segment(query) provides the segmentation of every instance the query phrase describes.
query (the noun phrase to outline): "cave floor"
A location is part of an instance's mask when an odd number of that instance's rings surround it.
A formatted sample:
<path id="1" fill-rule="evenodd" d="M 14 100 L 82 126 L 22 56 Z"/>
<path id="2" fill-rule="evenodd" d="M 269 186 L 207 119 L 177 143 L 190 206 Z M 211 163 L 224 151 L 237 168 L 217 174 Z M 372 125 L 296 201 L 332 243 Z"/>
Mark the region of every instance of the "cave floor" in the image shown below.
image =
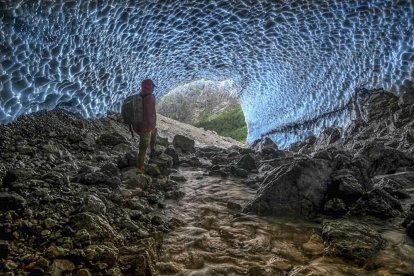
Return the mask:
<path id="1" fill-rule="evenodd" d="M 179 172 L 188 179 L 181 186 L 186 195 L 180 200 L 168 202 L 165 215 L 176 221 L 176 228 L 165 236 L 157 268 L 162 275 L 301 275 L 363 275 L 389 275 L 414 273 L 414 246 L 410 243 L 402 230 L 395 227 L 383 226 L 380 231 L 387 240 L 387 247 L 363 266 L 353 262 L 324 254 L 324 244 L 318 233 L 320 233 L 320 224 L 296 219 L 287 219 L 265 218 L 240 213 L 240 208 L 256 194 L 254 189 L 240 183 L 240 179 L 210 176 L 204 171 L 195 169 L 181 168 Z"/>

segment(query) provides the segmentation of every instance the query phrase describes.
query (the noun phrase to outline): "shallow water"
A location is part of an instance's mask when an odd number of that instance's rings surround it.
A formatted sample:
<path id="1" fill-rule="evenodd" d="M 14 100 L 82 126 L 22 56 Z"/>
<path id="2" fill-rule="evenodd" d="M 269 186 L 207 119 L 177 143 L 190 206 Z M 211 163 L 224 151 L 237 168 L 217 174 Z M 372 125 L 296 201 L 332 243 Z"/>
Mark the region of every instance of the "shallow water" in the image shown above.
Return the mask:
<path id="1" fill-rule="evenodd" d="M 182 188 L 186 194 L 184 198 L 177 202 L 170 202 L 166 208 L 168 217 L 177 219 L 178 226 L 164 238 L 162 254 L 156 266 L 162 275 L 385 275 L 414 274 L 414 247 L 400 228 L 395 230 L 384 227 L 380 230 L 388 242 L 387 248 L 379 253 L 375 259 L 371 260 L 363 267 L 359 265 L 339 258 L 324 256 L 324 247 L 323 242 L 317 233 L 321 225 L 304 221 L 291 219 L 261 218 L 256 216 L 239 214 L 238 204 L 243 205 L 254 196 L 255 191 L 243 184 L 237 183 L 237 179 L 206 176 L 200 179 L 204 171 L 195 171 L 188 169 L 183 169 L 179 171 L 189 180 L 184 183 Z"/>

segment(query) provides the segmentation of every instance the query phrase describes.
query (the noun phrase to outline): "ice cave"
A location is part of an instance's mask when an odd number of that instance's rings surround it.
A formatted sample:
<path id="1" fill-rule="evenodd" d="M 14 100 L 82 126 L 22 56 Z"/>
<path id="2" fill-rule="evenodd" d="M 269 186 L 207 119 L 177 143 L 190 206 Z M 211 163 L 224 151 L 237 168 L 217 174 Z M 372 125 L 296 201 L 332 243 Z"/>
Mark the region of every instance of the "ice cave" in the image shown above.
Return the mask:
<path id="1" fill-rule="evenodd" d="M 59 107 L 78 112 L 87 117 L 104 116 L 108 110 L 119 110 L 122 99 L 138 90 L 141 79 L 149 77 L 154 79 L 157 85 L 156 94 L 158 99 L 177 86 L 197 79 L 232 80 L 236 85 L 249 129 L 248 142 L 268 135 L 282 147 L 310 133 L 318 134 L 322 129 L 331 126 L 343 126 L 351 119 L 345 110 L 349 101 L 358 89 L 383 88 L 398 94 L 406 87 L 412 86 L 414 59 L 414 4 L 407 0 L 368 0 L 336 1 L 332 0 L 228 1 L 107 1 L 87 0 L 26 1 L 2 0 L 0 4 L 0 123 L 9 123 L 21 115 L 44 109 Z"/>

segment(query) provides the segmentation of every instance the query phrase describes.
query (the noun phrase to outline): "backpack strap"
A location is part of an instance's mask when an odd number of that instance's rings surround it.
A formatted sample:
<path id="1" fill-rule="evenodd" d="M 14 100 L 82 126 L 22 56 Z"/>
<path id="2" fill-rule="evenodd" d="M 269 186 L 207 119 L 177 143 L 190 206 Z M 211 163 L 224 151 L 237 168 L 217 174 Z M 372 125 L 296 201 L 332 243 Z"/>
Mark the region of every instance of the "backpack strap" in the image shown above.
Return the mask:
<path id="1" fill-rule="evenodd" d="M 129 127 L 132 137 L 132 138 L 135 142 L 134 132 L 132 128 L 132 126 L 130 123 Z"/>

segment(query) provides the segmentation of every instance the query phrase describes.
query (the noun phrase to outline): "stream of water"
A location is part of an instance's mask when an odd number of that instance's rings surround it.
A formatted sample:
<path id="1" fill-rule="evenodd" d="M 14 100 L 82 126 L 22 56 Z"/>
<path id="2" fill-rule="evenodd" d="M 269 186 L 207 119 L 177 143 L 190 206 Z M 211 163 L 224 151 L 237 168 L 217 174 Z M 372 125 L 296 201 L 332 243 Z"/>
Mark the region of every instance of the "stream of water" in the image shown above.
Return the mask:
<path id="1" fill-rule="evenodd" d="M 207 176 L 203 171 L 187 169 L 180 169 L 180 173 L 184 175 L 187 179 L 182 188 L 185 193 L 185 197 L 177 202 L 170 202 L 167 207 L 167 216 L 177 221 L 177 227 L 164 238 L 162 254 L 156 266 L 162 275 L 400 275 L 414 275 L 414 246 L 407 241 L 408 237 L 401 231 L 385 229 L 380 233 L 388 240 L 388 247 L 363 266 L 338 258 L 330 256 L 324 256 L 324 244 L 320 237 L 317 233 L 322 225 L 305 221 L 289 219 L 264 218 L 252 215 L 240 214 L 240 207 L 255 195 L 255 191 L 236 179 Z"/>

